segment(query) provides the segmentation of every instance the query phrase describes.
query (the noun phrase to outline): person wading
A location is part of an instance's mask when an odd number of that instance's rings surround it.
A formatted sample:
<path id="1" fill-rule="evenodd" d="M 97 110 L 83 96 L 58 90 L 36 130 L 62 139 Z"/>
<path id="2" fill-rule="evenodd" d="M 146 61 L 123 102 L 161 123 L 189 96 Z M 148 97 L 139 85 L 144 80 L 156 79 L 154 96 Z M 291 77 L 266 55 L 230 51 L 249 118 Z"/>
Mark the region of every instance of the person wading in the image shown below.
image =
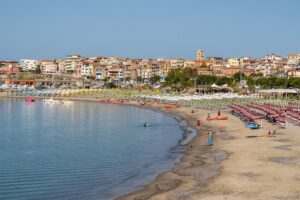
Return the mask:
<path id="1" fill-rule="evenodd" d="M 208 146 L 212 146 L 213 144 L 213 136 L 212 132 L 209 132 L 207 142 L 208 142 Z"/>

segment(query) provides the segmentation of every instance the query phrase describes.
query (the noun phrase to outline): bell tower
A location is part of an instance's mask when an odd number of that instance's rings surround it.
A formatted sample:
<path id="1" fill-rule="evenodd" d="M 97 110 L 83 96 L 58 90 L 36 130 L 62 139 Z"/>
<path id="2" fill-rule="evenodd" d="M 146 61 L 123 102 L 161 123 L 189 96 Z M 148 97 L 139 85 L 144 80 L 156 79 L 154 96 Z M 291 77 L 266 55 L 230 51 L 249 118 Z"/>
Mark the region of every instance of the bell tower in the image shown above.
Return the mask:
<path id="1" fill-rule="evenodd" d="M 204 60 L 204 51 L 202 50 L 197 50 L 197 60 Z"/>

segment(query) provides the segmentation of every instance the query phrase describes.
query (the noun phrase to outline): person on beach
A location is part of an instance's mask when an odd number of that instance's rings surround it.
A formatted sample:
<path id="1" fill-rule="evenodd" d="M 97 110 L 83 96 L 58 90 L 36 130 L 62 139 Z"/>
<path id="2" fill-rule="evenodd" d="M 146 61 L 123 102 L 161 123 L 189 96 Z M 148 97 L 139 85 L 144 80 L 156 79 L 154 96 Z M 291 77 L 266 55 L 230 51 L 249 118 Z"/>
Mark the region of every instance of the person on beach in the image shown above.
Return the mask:
<path id="1" fill-rule="evenodd" d="M 200 120 L 197 120 L 196 126 L 198 128 L 196 129 L 200 129 L 201 124 Z"/>
<path id="2" fill-rule="evenodd" d="M 268 135 L 270 138 L 271 134 L 271 131 L 269 130 Z"/>
<path id="3" fill-rule="evenodd" d="M 219 118 L 221 115 L 221 111 L 219 110 L 217 114 Z"/>
<path id="4" fill-rule="evenodd" d="M 208 142 L 208 146 L 212 146 L 213 144 L 213 136 L 212 132 L 209 132 L 207 142 Z"/>
<path id="5" fill-rule="evenodd" d="M 209 133 L 208 129 L 205 133 L 205 138 L 207 141 Z"/>
<path id="6" fill-rule="evenodd" d="M 207 119 L 207 120 L 211 118 L 210 112 L 209 114 L 208 112 Z"/>

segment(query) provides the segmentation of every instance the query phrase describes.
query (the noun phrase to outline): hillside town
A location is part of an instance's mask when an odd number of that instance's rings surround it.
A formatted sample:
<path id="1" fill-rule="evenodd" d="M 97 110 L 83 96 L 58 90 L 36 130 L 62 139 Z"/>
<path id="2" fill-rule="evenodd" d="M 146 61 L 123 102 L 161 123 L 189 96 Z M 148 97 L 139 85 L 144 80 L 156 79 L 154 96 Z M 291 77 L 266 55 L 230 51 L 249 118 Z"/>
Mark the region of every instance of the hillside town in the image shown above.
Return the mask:
<path id="1" fill-rule="evenodd" d="M 18 61 L 0 61 L 0 79 L 2 84 L 15 84 L 41 86 L 53 85 L 53 80 L 57 82 L 57 87 L 70 87 L 72 82 L 77 82 L 80 80 L 80 87 L 100 87 L 105 83 L 111 83 L 117 86 L 122 86 L 130 84 L 133 85 L 141 83 L 153 83 L 152 79 L 155 77 L 158 84 L 164 82 L 167 75 L 171 69 L 184 68 L 188 67 L 196 70 L 198 75 L 209 75 L 219 77 L 231 77 L 235 74 L 240 72 L 248 76 L 258 74 L 264 77 L 276 77 L 285 78 L 300 77 L 300 54 L 290 54 L 284 57 L 274 54 L 267 55 L 259 59 L 248 57 L 232 57 L 228 58 L 218 57 L 205 57 L 203 50 L 197 50 L 195 60 L 186 60 L 181 58 L 163 59 L 165 58 L 149 59 L 151 58 L 136 59 L 112 57 L 86 57 L 79 55 L 67 55 L 64 59 L 46 60 L 22 59 Z"/>

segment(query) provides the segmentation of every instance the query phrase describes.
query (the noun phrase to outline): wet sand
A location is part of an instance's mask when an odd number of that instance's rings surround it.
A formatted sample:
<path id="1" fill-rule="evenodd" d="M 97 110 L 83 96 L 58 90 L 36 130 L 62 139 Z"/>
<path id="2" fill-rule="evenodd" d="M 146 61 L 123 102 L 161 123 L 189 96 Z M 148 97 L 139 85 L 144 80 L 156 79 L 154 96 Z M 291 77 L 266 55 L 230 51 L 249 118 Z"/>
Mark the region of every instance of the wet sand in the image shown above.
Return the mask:
<path id="1" fill-rule="evenodd" d="M 213 131 L 213 133 L 219 132 L 218 127 L 214 125 L 211 125 L 205 122 L 206 120 L 207 112 L 199 110 L 195 113 L 191 114 L 191 108 L 184 108 L 184 107 L 173 109 L 167 109 L 163 108 L 163 105 L 155 104 L 148 104 L 146 107 L 170 114 L 178 116 L 188 122 L 189 126 L 197 130 L 197 134 L 189 144 L 187 144 L 187 148 L 183 157 L 182 158 L 180 163 L 170 171 L 160 174 L 154 181 L 146 186 L 142 189 L 131 193 L 118 199 L 133 199 L 137 200 L 150 199 L 186 199 L 192 196 L 205 192 L 210 182 L 214 180 L 214 178 L 220 175 L 222 167 L 221 165 L 222 161 L 228 159 L 228 154 L 224 151 L 219 149 L 215 146 L 208 146 L 205 138 L 204 131 L 209 130 Z M 201 129 L 196 129 L 196 122 L 199 118 L 201 121 Z M 224 131 L 220 135 L 227 140 L 229 138 Z"/>

